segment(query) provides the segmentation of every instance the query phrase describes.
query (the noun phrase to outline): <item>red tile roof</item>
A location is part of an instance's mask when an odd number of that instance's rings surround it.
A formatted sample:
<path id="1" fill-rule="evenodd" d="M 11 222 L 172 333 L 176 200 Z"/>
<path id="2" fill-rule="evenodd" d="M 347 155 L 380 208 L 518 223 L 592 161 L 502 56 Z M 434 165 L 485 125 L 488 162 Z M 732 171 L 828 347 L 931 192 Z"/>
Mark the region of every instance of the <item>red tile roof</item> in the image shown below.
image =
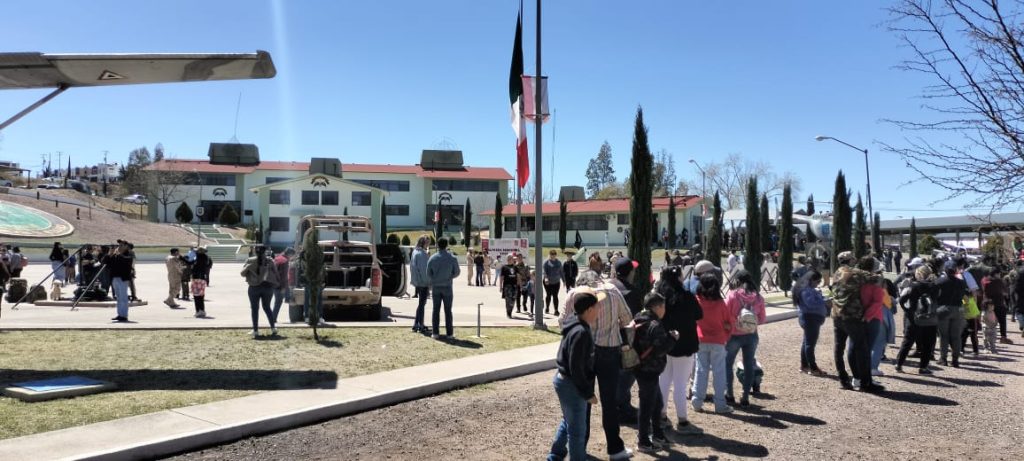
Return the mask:
<path id="1" fill-rule="evenodd" d="M 614 199 L 596 199 L 581 201 L 573 201 L 567 202 L 567 212 L 585 214 L 614 213 L 628 213 L 630 209 L 630 198 L 616 198 Z M 700 201 L 700 197 L 695 195 L 674 197 L 677 209 L 682 210 L 697 205 Z M 652 201 L 653 211 L 668 211 L 670 197 L 654 197 Z M 542 215 L 558 215 L 559 211 L 559 202 L 546 202 L 541 207 Z M 513 203 L 503 206 L 502 211 L 503 216 L 514 216 L 517 207 Z M 535 213 L 534 205 L 523 203 L 521 210 L 522 214 L 531 216 Z M 481 213 L 481 215 L 490 216 L 494 214 L 494 210 L 488 210 Z"/>
<path id="2" fill-rule="evenodd" d="M 455 171 L 443 170 L 425 170 L 418 165 L 363 164 L 353 163 L 342 163 L 342 172 L 360 173 L 413 174 L 424 178 L 447 179 L 508 180 L 513 180 L 512 176 L 503 168 L 466 166 L 464 170 Z M 164 169 L 174 171 L 212 173 L 232 173 L 247 174 L 259 170 L 294 171 L 308 171 L 309 162 L 282 161 L 261 161 L 260 165 L 252 166 L 212 165 L 206 160 L 182 159 L 164 159 L 146 168 L 149 169 Z"/>

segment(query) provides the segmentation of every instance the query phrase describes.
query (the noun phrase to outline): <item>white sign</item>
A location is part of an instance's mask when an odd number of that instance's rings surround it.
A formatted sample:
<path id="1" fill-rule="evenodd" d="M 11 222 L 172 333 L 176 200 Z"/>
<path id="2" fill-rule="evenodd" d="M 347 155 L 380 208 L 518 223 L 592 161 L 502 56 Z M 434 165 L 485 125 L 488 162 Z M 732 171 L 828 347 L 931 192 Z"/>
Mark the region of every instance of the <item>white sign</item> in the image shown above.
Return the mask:
<path id="1" fill-rule="evenodd" d="M 512 253 L 517 253 L 526 256 L 529 250 L 529 243 L 528 239 L 524 238 L 515 239 L 514 237 L 509 239 L 483 239 L 481 243 L 481 247 L 483 251 L 488 253 L 493 258 L 497 258 Z"/>
<path id="2" fill-rule="evenodd" d="M 197 206 L 195 212 L 196 216 L 201 217 L 204 215 L 205 211 L 204 207 L 202 206 Z"/>

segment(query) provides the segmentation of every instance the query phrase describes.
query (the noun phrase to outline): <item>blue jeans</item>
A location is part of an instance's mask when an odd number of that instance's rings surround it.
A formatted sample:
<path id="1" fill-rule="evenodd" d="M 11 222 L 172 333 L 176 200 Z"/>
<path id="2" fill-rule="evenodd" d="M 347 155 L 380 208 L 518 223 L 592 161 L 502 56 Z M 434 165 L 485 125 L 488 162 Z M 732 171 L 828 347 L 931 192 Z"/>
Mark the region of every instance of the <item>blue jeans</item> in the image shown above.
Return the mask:
<path id="1" fill-rule="evenodd" d="M 268 319 L 271 328 L 274 328 L 276 324 L 273 317 L 270 305 L 274 290 L 271 286 L 249 286 L 248 291 L 248 296 L 250 304 L 253 332 L 258 331 L 258 323 L 259 309 L 261 306 Z"/>
<path id="2" fill-rule="evenodd" d="M 440 311 L 443 302 L 444 307 L 446 334 L 448 336 L 453 336 L 452 311 L 453 293 L 451 285 L 447 286 L 436 286 L 432 287 L 433 297 L 432 296 L 433 305 L 432 322 L 433 330 L 433 334 L 440 335 Z"/>
<path id="3" fill-rule="evenodd" d="M 484 286 L 484 269 L 482 264 L 476 264 L 475 267 L 475 276 L 476 286 Z"/>
<path id="4" fill-rule="evenodd" d="M 731 337 L 726 346 L 726 357 L 727 371 L 726 375 L 727 391 L 726 396 L 733 396 L 734 364 L 737 355 L 742 349 L 742 357 L 744 368 L 748 372 L 744 374 L 744 378 L 741 384 L 743 393 L 743 397 L 749 395 L 754 380 L 756 365 L 756 361 L 755 354 L 759 340 L 757 332 L 752 334 L 736 335 Z"/>
<path id="5" fill-rule="evenodd" d="M 617 405 L 618 397 L 618 389 L 621 369 L 621 347 L 603 347 L 597 346 L 595 350 L 594 369 L 598 386 L 600 403 L 602 408 L 602 426 L 606 438 L 608 454 L 614 454 L 620 452 L 624 449 L 624 444 L 620 436 L 619 423 L 619 417 Z"/>
<path id="6" fill-rule="evenodd" d="M 312 292 L 312 288 L 307 285 L 304 290 L 303 317 L 308 321 L 310 317 L 309 312 L 310 303 Z M 323 289 L 321 289 L 317 298 L 316 310 L 319 318 L 323 318 Z"/>
<path id="7" fill-rule="evenodd" d="M 128 281 L 115 276 L 112 280 L 112 284 L 116 298 L 116 304 L 117 316 L 127 318 L 128 314 L 129 299 L 128 290 Z"/>
<path id="8" fill-rule="evenodd" d="M 562 377 L 560 373 L 556 373 L 553 382 L 554 388 L 560 403 L 563 419 L 558 427 L 547 460 L 552 461 L 561 461 L 568 455 L 571 461 L 588 459 L 586 452 L 587 439 L 590 429 L 590 405 L 571 381 Z"/>
<path id="9" fill-rule="evenodd" d="M 424 328 L 424 311 L 425 305 L 429 296 L 429 287 L 415 287 L 415 294 L 418 300 L 418 304 L 415 313 L 415 317 L 413 329 L 416 330 Z"/>
<path id="10" fill-rule="evenodd" d="M 288 289 L 285 287 L 274 289 L 273 294 L 274 302 L 272 312 L 273 323 L 276 324 L 281 306 L 285 300 Z"/>
<path id="11" fill-rule="evenodd" d="M 696 373 L 691 394 L 691 406 L 695 409 L 702 408 L 707 389 L 710 371 L 714 376 L 714 402 L 716 410 L 721 410 L 726 406 L 725 395 L 727 380 L 726 376 L 730 375 L 726 366 L 726 346 L 721 344 L 701 343 L 697 355 Z"/>
<path id="12" fill-rule="evenodd" d="M 804 334 L 801 346 L 800 364 L 801 368 L 818 369 L 815 356 L 815 349 L 820 334 L 820 330 L 825 320 L 825 316 L 815 315 L 805 315 L 801 313 L 798 317 L 799 324 L 803 330 Z"/>
<path id="13" fill-rule="evenodd" d="M 868 343 L 870 347 L 870 360 L 871 370 L 877 370 L 881 362 L 881 358 L 885 351 L 886 341 L 886 332 L 883 320 L 873 320 L 868 323 Z"/>

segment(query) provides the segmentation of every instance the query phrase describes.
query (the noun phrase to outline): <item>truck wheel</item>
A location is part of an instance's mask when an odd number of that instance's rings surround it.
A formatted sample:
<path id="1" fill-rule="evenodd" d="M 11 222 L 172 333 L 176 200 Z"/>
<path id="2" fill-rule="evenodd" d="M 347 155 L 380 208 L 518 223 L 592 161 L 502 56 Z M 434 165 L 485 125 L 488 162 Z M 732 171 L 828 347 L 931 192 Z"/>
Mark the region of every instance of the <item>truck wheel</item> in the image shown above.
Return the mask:
<path id="1" fill-rule="evenodd" d="M 382 319 L 382 305 L 379 301 L 378 303 L 370 306 L 367 310 L 367 320 L 372 321 L 378 321 Z"/>

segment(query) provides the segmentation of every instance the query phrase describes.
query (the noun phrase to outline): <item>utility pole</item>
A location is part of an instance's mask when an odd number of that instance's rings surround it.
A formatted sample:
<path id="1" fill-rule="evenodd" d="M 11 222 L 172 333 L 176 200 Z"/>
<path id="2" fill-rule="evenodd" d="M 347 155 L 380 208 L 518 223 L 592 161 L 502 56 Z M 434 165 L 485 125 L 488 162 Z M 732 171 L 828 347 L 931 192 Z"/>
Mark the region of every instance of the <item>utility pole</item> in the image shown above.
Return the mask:
<path id="1" fill-rule="evenodd" d="M 536 73 L 534 89 L 535 127 L 535 191 L 534 205 L 535 215 L 535 250 L 534 261 L 535 279 L 534 283 L 535 299 L 539 300 L 544 298 L 543 287 L 543 196 L 542 165 L 543 161 L 542 152 L 542 132 L 543 116 L 542 112 L 543 84 L 543 75 L 541 65 L 541 0 L 537 0 L 536 35 Z M 536 304 L 534 318 L 535 322 L 534 329 L 541 330 L 547 330 L 544 318 Z"/>
<path id="2" fill-rule="evenodd" d="M 109 166 L 107 162 L 107 156 L 109 151 L 105 150 L 104 149 L 103 172 L 103 195 L 105 198 L 108 194 L 108 172 Z"/>

